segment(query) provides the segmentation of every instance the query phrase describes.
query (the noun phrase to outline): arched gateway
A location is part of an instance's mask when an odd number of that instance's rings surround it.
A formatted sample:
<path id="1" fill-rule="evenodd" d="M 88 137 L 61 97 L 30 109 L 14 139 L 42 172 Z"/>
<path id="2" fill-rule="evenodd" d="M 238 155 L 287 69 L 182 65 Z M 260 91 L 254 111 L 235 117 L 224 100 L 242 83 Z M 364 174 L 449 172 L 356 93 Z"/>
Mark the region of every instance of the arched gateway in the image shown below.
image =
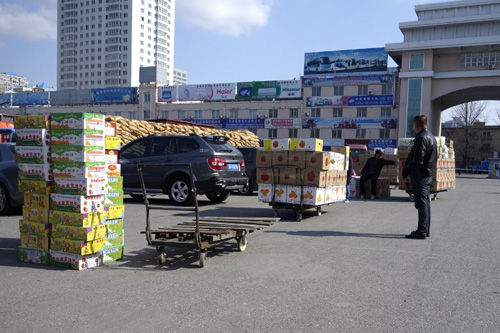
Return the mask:
<path id="1" fill-rule="evenodd" d="M 500 100 L 500 0 L 464 0 L 415 6 L 418 21 L 400 23 L 399 27 L 404 36 L 404 42 L 400 43 L 386 44 L 386 51 L 400 67 L 399 80 L 399 88 L 396 97 L 399 102 L 399 115 L 400 123 L 398 137 L 413 137 L 412 120 L 415 115 L 422 114 L 428 116 L 430 130 L 438 136 L 441 131 L 441 112 L 450 107 L 475 100 Z"/>

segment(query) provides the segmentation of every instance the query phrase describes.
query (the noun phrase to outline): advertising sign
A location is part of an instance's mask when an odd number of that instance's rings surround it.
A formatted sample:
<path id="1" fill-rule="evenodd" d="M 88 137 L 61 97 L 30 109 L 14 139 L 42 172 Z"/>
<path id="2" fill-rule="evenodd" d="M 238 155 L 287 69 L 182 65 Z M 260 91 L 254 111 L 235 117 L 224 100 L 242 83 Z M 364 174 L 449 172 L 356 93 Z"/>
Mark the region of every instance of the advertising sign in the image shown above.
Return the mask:
<path id="1" fill-rule="evenodd" d="M 158 102 L 171 102 L 178 101 L 178 90 L 179 86 L 161 86 L 159 87 L 158 88 Z"/>
<path id="2" fill-rule="evenodd" d="M 344 139 L 323 139 L 323 146 L 344 146 L 345 144 Z"/>
<path id="3" fill-rule="evenodd" d="M 50 105 L 61 105 L 82 104 L 87 104 L 91 103 L 91 89 L 83 89 L 79 90 L 75 89 L 76 90 L 52 91 L 50 93 Z"/>
<path id="4" fill-rule="evenodd" d="M 228 129 L 247 129 L 264 128 L 264 119 L 225 119 L 225 128 Z"/>
<path id="5" fill-rule="evenodd" d="M 369 95 L 367 96 L 339 96 L 327 97 L 311 96 L 306 98 L 306 107 L 317 107 L 340 106 L 350 106 L 354 107 L 369 106 L 393 106 L 393 95 Z"/>
<path id="6" fill-rule="evenodd" d="M 12 106 L 38 105 L 48 105 L 49 96 L 49 92 L 21 92 L 17 93 L 12 93 Z"/>
<path id="7" fill-rule="evenodd" d="M 302 128 L 309 128 L 352 129 L 393 129 L 397 128 L 397 118 L 306 118 L 302 120 Z"/>
<path id="8" fill-rule="evenodd" d="M 240 100 L 261 99 L 278 99 L 297 98 L 301 98 L 301 80 L 291 80 L 289 81 L 266 81 L 244 82 L 238 82 L 236 99 Z"/>
<path id="9" fill-rule="evenodd" d="M 372 149 L 379 148 L 385 149 L 386 148 L 396 148 L 397 146 L 397 140 L 393 139 L 371 139 L 373 140 L 369 140 L 368 148 L 372 150 Z"/>
<path id="10" fill-rule="evenodd" d="M 392 75 L 365 75 L 355 76 L 351 75 L 347 76 L 341 76 L 340 74 L 334 77 L 326 77 L 304 78 L 302 84 L 303 86 L 307 87 L 336 86 L 349 85 L 372 84 L 392 84 L 394 80 Z"/>
<path id="11" fill-rule="evenodd" d="M 199 101 L 222 100 L 234 100 L 236 91 L 236 83 L 223 83 L 219 84 L 190 85 L 178 86 L 178 101 Z"/>
<path id="12" fill-rule="evenodd" d="M 0 95 L 0 106 L 10 106 L 11 104 L 11 94 L 9 93 L 3 93 L 1 94 Z"/>
<path id="13" fill-rule="evenodd" d="M 138 103 L 137 91 L 137 87 L 117 87 L 115 88 L 107 88 L 91 89 L 91 102 L 95 104 L 101 104 L 122 103 L 133 104 Z"/>
<path id="14" fill-rule="evenodd" d="M 211 125 L 216 127 L 214 128 L 223 128 L 224 126 L 224 120 L 222 119 L 195 119 L 190 122 L 192 122 L 198 124 L 207 125 Z"/>
<path id="15" fill-rule="evenodd" d="M 270 119 L 265 119 L 265 120 L 264 124 L 265 128 L 273 129 L 274 128 L 301 128 L 301 124 L 302 122 L 300 118 L 292 118 L 280 119 L 272 118 Z"/>
<path id="16" fill-rule="evenodd" d="M 371 48 L 369 49 L 343 50 L 339 51 L 314 52 L 305 54 L 304 69 L 304 76 L 329 76 L 338 74 L 349 73 L 378 72 L 387 71 L 387 62 L 388 56 L 384 48 Z"/>

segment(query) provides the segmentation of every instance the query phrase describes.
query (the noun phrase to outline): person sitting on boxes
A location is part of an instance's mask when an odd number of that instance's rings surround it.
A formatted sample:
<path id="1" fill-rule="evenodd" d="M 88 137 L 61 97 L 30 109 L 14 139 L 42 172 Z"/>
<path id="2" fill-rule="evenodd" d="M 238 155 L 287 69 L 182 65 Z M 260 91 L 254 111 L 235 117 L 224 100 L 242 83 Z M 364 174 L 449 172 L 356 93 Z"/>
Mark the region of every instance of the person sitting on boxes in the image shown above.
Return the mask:
<path id="1" fill-rule="evenodd" d="M 384 165 L 393 165 L 397 163 L 394 161 L 386 160 L 382 158 L 382 150 L 377 149 L 374 156 L 369 158 L 366 163 L 361 172 L 360 183 L 360 198 L 363 199 L 365 198 L 364 190 L 365 192 L 365 184 L 367 180 L 371 180 L 371 199 L 375 199 L 376 189 L 376 184 L 381 171 Z"/>

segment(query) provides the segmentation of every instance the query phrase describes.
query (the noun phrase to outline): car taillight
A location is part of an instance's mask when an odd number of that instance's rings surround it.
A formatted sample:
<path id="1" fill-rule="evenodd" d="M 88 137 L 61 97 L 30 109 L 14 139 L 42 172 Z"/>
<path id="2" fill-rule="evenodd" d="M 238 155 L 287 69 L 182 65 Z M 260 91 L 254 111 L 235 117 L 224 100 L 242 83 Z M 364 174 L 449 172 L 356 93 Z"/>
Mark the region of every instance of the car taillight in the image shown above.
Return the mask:
<path id="1" fill-rule="evenodd" d="M 245 171 L 245 163 L 244 159 L 241 159 L 241 171 Z"/>
<path id="2" fill-rule="evenodd" d="M 223 158 L 213 157 L 208 159 L 208 163 L 211 169 L 218 171 L 219 171 L 223 168 L 222 167 L 226 166 L 226 162 Z"/>

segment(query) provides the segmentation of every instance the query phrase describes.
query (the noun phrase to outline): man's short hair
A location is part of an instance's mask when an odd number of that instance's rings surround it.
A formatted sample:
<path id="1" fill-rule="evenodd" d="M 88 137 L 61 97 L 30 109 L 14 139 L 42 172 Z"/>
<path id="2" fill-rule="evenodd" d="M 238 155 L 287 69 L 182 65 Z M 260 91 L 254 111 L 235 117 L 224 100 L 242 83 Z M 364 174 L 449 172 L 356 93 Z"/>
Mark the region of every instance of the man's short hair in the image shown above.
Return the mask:
<path id="1" fill-rule="evenodd" d="M 377 149 L 375 153 L 376 154 L 384 155 L 383 154 L 383 153 L 381 149 Z"/>
<path id="2" fill-rule="evenodd" d="M 414 117 L 414 123 L 418 125 L 419 127 L 423 127 L 427 126 L 427 117 L 424 115 L 419 115 Z"/>

